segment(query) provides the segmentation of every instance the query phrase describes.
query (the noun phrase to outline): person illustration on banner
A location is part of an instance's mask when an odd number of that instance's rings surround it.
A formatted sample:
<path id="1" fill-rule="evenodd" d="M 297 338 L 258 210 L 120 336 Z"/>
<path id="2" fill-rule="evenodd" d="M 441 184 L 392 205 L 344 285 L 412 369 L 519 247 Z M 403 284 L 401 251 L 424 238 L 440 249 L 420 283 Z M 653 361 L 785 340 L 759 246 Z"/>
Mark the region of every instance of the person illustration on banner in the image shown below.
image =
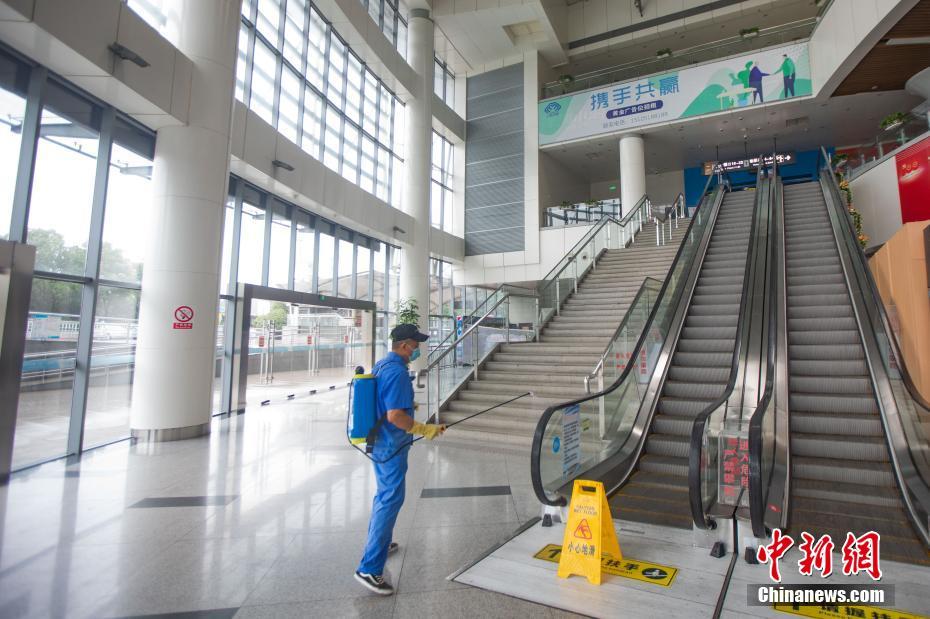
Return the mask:
<path id="1" fill-rule="evenodd" d="M 758 103 L 764 103 L 764 100 L 762 86 L 762 79 L 770 74 L 763 72 L 756 63 L 752 63 L 752 68 L 749 74 L 749 87 L 753 89 L 753 104 L 757 103 L 756 98 L 758 96 Z"/>
<path id="2" fill-rule="evenodd" d="M 736 77 L 744 89 L 750 89 L 750 73 L 753 62 L 749 60 L 746 64 L 744 69 L 736 74 Z M 748 93 L 744 92 L 738 96 L 738 105 L 741 107 L 745 106 L 748 102 Z"/>
<path id="3" fill-rule="evenodd" d="M 781 66 L 775 73 L 782 73 L 783 77 L 784 86 L 782 98 L 786 98 L 795 96 L 795 88 L 796 68 L 794 63 L 790 57 L 786 54 L 782 54 L 784 59 Z"/>

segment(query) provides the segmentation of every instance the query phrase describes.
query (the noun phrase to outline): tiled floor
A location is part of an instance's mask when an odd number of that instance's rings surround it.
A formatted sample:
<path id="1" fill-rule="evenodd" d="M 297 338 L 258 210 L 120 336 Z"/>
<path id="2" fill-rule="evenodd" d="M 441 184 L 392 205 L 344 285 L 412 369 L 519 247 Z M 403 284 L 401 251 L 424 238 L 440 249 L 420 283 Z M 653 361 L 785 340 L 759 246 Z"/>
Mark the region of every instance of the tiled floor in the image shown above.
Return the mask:
<path id="1" fill-rule="evenodd" d="M 151 446 L 121 443 L 87 454 L 80 463 L 55 462 L 14 476 L 10 485 L 0 489 L 0 617 L 112 617 L 215 609 L 213 616 L 272 617 L 344 616 L 461 617 L 564 616 L 557 611 L 446 580 L 447 576 L 506 539 L 525 521 L 539 514 L 530 486 L 527 458 L 420 443 L 411 451 L 406 500 L 395 534 L 402 549 L 388 561 L 388 575 L 399 591 L 395 597 L 379 598 L 360 587 L 352 578 L 364 541 L 375 482 L 369 461 L 345 444 L 345 389 L 291 402 L 258 408 L 231 420 L 216 420 L 210 437 Z M 423 488 L 508 486 L 510 494 L 497 489 L 487 495 L 419 498 Z M 210 500 L 181 499 L 178 506 L 146 506 L 168 497 L 218 497 Z"/>

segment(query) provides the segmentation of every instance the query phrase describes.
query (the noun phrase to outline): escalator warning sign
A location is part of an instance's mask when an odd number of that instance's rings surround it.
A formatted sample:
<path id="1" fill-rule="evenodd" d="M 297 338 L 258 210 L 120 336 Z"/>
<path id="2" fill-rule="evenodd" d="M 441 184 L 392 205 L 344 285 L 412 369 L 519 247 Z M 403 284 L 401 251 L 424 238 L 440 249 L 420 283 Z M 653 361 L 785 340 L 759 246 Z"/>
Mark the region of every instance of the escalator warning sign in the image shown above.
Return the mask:
<path id="1" fill-rule="evenodd" d="M 604 573 L 667 587 L 671 585 L 677 573 L 677 568 L 633 559 L 626 557 L 621 560 L 617 560 L 608 555 L 602 555 L 601 559 L 602 569 Z M 558 564 L 562 551 L 562 546 L 557 544 L 549 544 L 535 554 L 534 558 Z"/>
<path id="2" fill-rule="evenodd" d="M 805 617 L 820 619 L 847 619 L 852 618 L 875 619 L 927 619 L 922 616 L 885 607 L 878 607 L 842 604 L 817 606 L 813 605 L 773 604 L 773 609 L 780 612 Z"/>

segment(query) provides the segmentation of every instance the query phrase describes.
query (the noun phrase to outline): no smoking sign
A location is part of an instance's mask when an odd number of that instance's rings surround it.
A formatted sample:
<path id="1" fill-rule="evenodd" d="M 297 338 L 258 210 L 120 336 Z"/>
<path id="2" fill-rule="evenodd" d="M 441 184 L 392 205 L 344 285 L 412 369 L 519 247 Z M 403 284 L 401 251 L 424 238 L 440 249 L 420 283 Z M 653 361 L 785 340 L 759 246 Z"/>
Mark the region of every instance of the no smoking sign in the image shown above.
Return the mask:
<path id="1" fill-rule="evenodd" d="M 174 317 L 176 321 L 173 324 L 173 329 L 178 330 L 189 330 L 193 328 L 193 322 L 194 312 L 191 307 L 184 305 L 176 308 L 174 312 Z"/>

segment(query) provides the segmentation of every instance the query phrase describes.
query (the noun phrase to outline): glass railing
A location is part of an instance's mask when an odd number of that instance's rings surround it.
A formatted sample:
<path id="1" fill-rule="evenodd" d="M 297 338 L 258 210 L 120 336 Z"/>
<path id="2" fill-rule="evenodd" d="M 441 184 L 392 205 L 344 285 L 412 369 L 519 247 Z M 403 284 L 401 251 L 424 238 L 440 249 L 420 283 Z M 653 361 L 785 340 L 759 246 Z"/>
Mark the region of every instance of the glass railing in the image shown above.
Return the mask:
<path id="1" fill-rule="evenodd" d="M 761 319 L 754 310 L 764 305 L 768 244 L 767 239 L 771 221 L 771 182 L 763 178 L 763 168 L 759 167 L 756 180 L 756 196 L 748 249 L 744 268 L 743 287 L 728 381 L 721 396 L 702 410 L 693 420 L 689 456 L 689 498 L 693 521 L 698 528 L 711 528 L 715 526 L 712 513 L 721 515 L 736 508 L 748 507 L 748 474 L 744 474 L 742 466 L 748 451 L 749 422 L 757 404 L 756 394 L 760 386 L 757 382 L 759 374 L 749 371 L 747 363 L 759 363 L 753 358 L 752 341 L 758 341 Z"/>
<path id="2" fill-rule="evenodd" d="M 616 381 L 628 365 L 640 366 L 636 371 L 645 372 L 644 353 L 638 359 L 633 356 L 636 346 L 661 290 L 662 282 L 648 276 L 641 286 L 618 328 L 612 336 L 608 345 L 594 369 L 584 380 L 586 393 L 591 393 L 593 388 L 598 392 L 604 391 L 604 386 Z M 606 397 L 597 400 L 597 417 L 598 437 L 603 440 L 607 431 L 606 407 L 608 403 Z"/>
<path id="3" fill-rule="evenodd" d="M 546 409 L 537 425 L 533 441 L 531 459 L 531 478 L 537 498 L 545 505 L 565 505 L 572 480 L 584 474 L 594 479 L 602 478 L 603 471 L 614 468 L 613 463 L 629 460 L 641 447 L 645 408 L 642 404 L 657 364 L 664 358 L 667 362 L 668 351 L 663 349 L 675 319 L 687 282 L 694 283 L 693 270 L 697 268 L 709 241 L 709 231 L 718 213 L 724 189 L 720 184 L 711 195 L 707 193 L 712 179 L 708 179 L 704 194 L 663 284 L 657 295 L 648 318 L 630 355 L 632 362 L 626 364 L 609 387 L 596 393 Z M 598 416 L 596 424 L 584 418 Z"/>
<path id="4" fill-rule="evenodd" d="M 650 217 L 650 202 L 644 195 L 631 210 L 620 220 L 610 217 L 603 218 L 582 237 L 576 244 L 537 285 L 539 304 L 537 319 L 538 324 L 542 325 L 554 314 L 559 312 L 562 304 L 570 294 L 576 292 L 579 283 L 589 269 L 596 268 L 596 261 L 602 252 L 608 249 L 619 249 L 625 247 L 634 241 L 636 235 Z"/>
<path id="5" fill-rule="evenodd" d="M 930 130 L 927 116 L 916 117 L 908 116 L 899 123 L 877 133 L 874 139 L 867 143 L 838 150 L 832 157 L 832 166 L 835 172 L 839 172 L 850 180 L 854 179 L 899 148 L 921 137 L 927 137 Z"/>
<path id="6" fill-rule="evenodd" d="M 426 380 L 428 416 L 437 418 L 445 403 L 471 378 L 478 379 L 480 366 L 500 344 L 533 341 L 538 329 L 513 329 L 512 316 L 536 316 L 536 297 L 533 292 L 522 289 L 501 289 L 495 300 L 485 304 L 485 313 L 474 319 L 473 323 L 432 358 L 426 370 Z"/>
<path id="7" fill-rule="evenodd" d="M 909 374 L 863 250 L 859 244 L 851 216 L 847 209 L 826 151 L 821 148 L 821 180 L 835 237 L 838 244 L 865 349 L 888 443 L 893 466 L 909 516 L 925 545 L 930 546 L 930 440 L 926 424 L 930 415 Z"/>
<path id="8" fill-rule="evenodd" d="M 544 227 L 562 227 L 576 225 L 582 225 L 594 223 L 605 217 L 621 218 L 621 206 L 619 198 L 585 203 L 565 204 L 555 207 L 546 208 Z"/>
<path id="9" fill-rule="evenodd" d="M 556 97 L 593 88 L 675 70 L 696 64 L 718 60 L 727 56 L 740 55 L 771 46 L 805 40 L 809 37 L 816 23 L 816 19 L 810 18 L 766 28 L 760 28 L 756 36 L 748 37 L 737 35 L 687 48 L 673 50 L 670 56 L 641 58 L 608 68 L 547 83 L 542 88 L 542 99 Z"/>
<path id="10" fill-rule="evenodd" d="M 433 321 L 431 316 L 431 334 L 430 349 L 427 362 L 432 363 L 439 355 L 443 354 L 464 331 L 484 317 L 490 307 L 494 306 L 498 308 L 493 316 L 489 317 L 497 319 L 501 324 L 505 317 L 505 306 L 497 304 L 502 298 L 511 292 L 522 294 L 533 294 L 533 291 L 508 284 L 502 284 L 488 294 L 486 299 L 479 303 L 471 313 L 462 317 L 461 325 L 457 324 L 456 318 L 449 317 L 451 324 L 446 321 L 447 328 L 440 333 L 441 337 L 432 338 Z"/>

